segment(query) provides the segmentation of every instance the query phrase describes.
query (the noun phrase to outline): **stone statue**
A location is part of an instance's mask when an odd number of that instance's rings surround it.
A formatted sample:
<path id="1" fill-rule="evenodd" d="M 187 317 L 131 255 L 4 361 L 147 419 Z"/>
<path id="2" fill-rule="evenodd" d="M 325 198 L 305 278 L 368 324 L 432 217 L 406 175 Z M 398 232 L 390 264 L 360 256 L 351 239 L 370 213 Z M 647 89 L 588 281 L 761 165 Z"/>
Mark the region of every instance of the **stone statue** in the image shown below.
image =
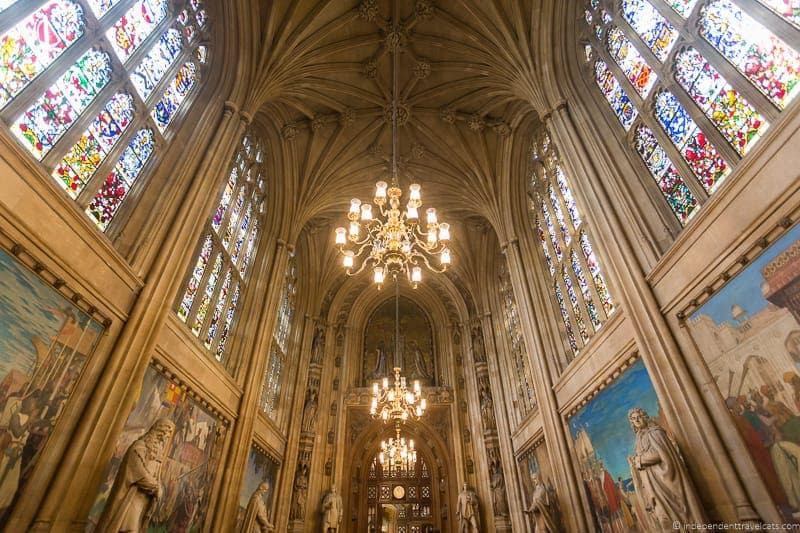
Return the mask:
<path id="1" fill-rule="evenodd" d="M 122 531 L 138 532 L 147 530 L 149 522 L 163 493 L 160 479 L 162 463 L 167 453 L 172 436 L 175 431 L 175 424 L 167 418 L 158 418 L 145 434 L 131 444 L 124 456 L 97 527 L 96 531 L 104 533 L 116 533 Z"/>
<path id="2" fill-rule="evenodd" d="M 459 533 L 480 533 L 480 524 L 478 504 L 478 498 L 474 491 L 470 490 L 465 482 L 462 489 L 459 494 L 457 502 L 456 516 L 459 523 Z"/>
<path id="3" fill-rule="evenodd" d="M 341 496 L 337 493 L 335 485 L 328 494 L 324 497 L 322 504 L 323 518 L 323 533 L 336 533 L 339 529 L 343 513 L 343 505 Z"/>
<path id="4" fill-rule="evenodd" d="M 547 488 L 541 480 L 538 473 L 532 475 L 533 489 L 530 505 L 524 512 L 531 514 L 534 533 L 556 533 L 557 529 L 553 511 L 554 503 L 550 501 L 550 496 Z"/>
<path id="5" fill-rule="evenodd" d="M 263 481 L 252 494 L 249 500 L 245 513 L 244 522 L 241 531 L 243 533 L 269 533 L 275 529 L 269 520 L 267 506 L 263 499 L 269 489 L 269 484 Z"/>
<path id="6" fill-rule="evenodd" d="M 485 431 L 488 431 L 496 429 L 495 415 L 493 409 L 493 400 L 490 392 L 487 386 L 481 386 L 479 390 L 481 413 Z"/>
<path id="7" fill-rule="evenodd" d="M 676 445 L 664 429 L 651 419 L 643 409 L 637 407 L 629 411 L 628 418 L 636 437 L 635 454 L 628 458 L 635 488 L 647 512 L 647 517 L 642 517 L 651 531 L 665 531 L 673 529 L 673 523 L 706 523 L 703 511 L 684 462 Z"/>
<path id="8" fill-rule="evenodd" d="M 321 364 L 324 353 L 324 330 L 322 326 L 318 325 L 315 330 L 314 336 L 312 342 L 311 353 L 312 351 L 311 362 L 313 364 Z"/>
<path id="9" fill-rule="evenodd" d="M 414 366 L 416 375 L 423 379 L 430 379 L 432 375 L 428 369 L 424 354 L 422 352 L 417 342 L 412 340 L 410 341 L 410 345 L 413 355 Z"/>
<path id="10" fill-rule="evenodd" d="M 308 464 L 302 463 L 298 465 L 294 482 L 294 490 L 293 499 L 290 511 L 290 520 L 303 520 L 305 515 L 306 495 L 308 484 Z"/>
<path id="11" fill-rule="evenodd" d="M 302 424 L 302 431 L 312 431 L 316 420 L 317 408 L 318 401 L 317 400 L 317 391 L 310 387 L 304 406 Z"/>
<path id="12" fill-rule="evenodd" d="M 490 466 L 490 484 L 492 492 L 493 506 L 495 515 L 500 516 L 506 516 L 509 514 L 504 484 L 504 478 L 501 465 L 499 460 L 494 460 Z"/>
<path id="13" fill-rule="evenodd" d="M 485 348 L 481 331 L 479 326 L 475 326 L 472 331 L 472 337 L 474 360 L 476 362 L 486 362 L 486 357 Z"/>

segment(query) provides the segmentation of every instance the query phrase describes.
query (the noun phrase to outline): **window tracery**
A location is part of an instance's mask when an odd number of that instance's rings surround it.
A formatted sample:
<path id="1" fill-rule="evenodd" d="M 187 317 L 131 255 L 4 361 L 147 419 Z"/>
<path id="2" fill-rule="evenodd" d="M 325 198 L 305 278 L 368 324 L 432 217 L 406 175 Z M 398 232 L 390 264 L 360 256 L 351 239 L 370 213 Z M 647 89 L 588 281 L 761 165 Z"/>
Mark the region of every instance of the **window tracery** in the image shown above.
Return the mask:
<path id="1" fill-rule="evenodd" d="M 580 213 L 569 183 L 569 179 L 560 162 L 558 153 L 547 132 L 543 130 L 531 143 L 531 180 L 529 188 L 529 208 L 550 275 L 549 285 L 554 296 L 564 327 L 563 331 L 570 358 L 574 357 L 592 336 L 615 311 L 615 305 L 609 291 L 591 242 L 587 225 Z"/>
<path id="2" fill-rule="evenodd" d="M 177 317 L 188 325 L 192 332 L 215 357 L 219 361 L 223 360 L 241 296 L 256 249 L 264 216 L 265 178 L 263 166 L 263 144 L 251 133 L 247 133 L 243 138 L 239 149 L 233 159 L 226 183 L 216 207 L 209 220 L 200 244 L 198 254 L 188 278 L 183 295 L 177 304 Z M 238 198 L 232 206 L 232 197 Z"/>
<path id="3" fill-rule="evenodd" d="M 800 52 L 782 40 L 773 29 L 786 23 L 794 27 L 783 27 L 780 35 L 797 32 L 800 8 L 793 0 L 757 0 L 773 13 L 751 13 L 732 0 L 621 0 L 617 2 L 590 0 L 584 12 L 586 23 L 584 53 L 597 85 L 625 130 L 631 146 L 640 157 L 679 223 L 684 226 L 697 212 L 699 208 L 720 186 L 800 91 Z"/>
<path id="4" fill-rule="evenodd" d="M 263 379 L 262 391 L 260 403 L 260 408 L 268 416 L 274 419 L 278 408 L 278 400 L 282 382 L 283 373 L 288 357 L 288 341 L 291 331 L 294 317 L 297 274 L 296 260 L 293 255 L 288 262 L 283 289 L 281 294 L 277 316 L 273 331 L 273 338 Z"/>
<path id="5" fill-rule="evenodd" d="M 164 0 L 50 0 L 43 2 L 23 2 L 4 0 L 0 2 L 0 26 L 10 28 L 0 38 L 0 116 L 19 141 L 101 230 L 105 231 L 148 165 L 154 160 L 153 154 L 169 142 L 168 127 L 199 80 L 208 49 L 201 42 L 207 26 L 207 15 L 201 2 L 188 0 L 181 5 Z M 191 37 L 184 31 L 188 24 L 194 28 Z M 181 23 L 179 13 L 187 19 Z"/>

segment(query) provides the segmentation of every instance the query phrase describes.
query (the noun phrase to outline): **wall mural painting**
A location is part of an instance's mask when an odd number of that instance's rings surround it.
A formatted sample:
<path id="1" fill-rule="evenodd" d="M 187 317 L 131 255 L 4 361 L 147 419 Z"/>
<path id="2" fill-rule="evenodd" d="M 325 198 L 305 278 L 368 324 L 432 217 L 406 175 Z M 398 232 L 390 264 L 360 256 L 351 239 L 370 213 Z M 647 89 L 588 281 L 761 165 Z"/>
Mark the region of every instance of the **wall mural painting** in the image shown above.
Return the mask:
<path id="1" fill-rule="evenodd" d="M 574 454 L 578 464 L 587 498 L 599 530 L 605 532 L 634 532 L 647 531 L 647 514 L 637 494 L 636 481 L 638 474 L 628 460 L 636 452 L 636 437 L 628 418 L 630 410 L 639 407 L 648 413 L 652 421 L 664 426 L 659 420 L 660 410 L 657 397 L 643 362 L 639 359 L 613 382 L 594 397 L 568 421 L 573 442 Z"/>
<path id="2" fill-rule="evenodd" d="M 687 321 L 688 329 L 710 370 L 740 434 L 775 503 L 787 521 L 797 521 L 800 517 L 800 226 L 795 226 L 770 246 L 691 315 Z"/>
<path id="3" fill-rule="evenodd" d="M 95 349 L 104 329 L 101 325 L 5 251 L 0 249 L 0 451 L 0 520 L 0 525 L 4 522 L 35 467 L 50 434 L 61 414 L 88 359 Z"/>
<path id="4" fill-rule="evenodd" d="M 202 531 L 220 451 L 224 440 L 224 427 L 219 420 L 188 395 L 185 389 L 150 366 L 145 375 L 139 399 L 132 411 L 119 438 L 109 467 L 89 516 L 87 530 L 129 530 L 119 524 L 136 524 L 135 531 L 140 529 L 153 533 Z M 148 503 L 138 505 L 141 509 L 138 516 L 127 503 L 132 494 Z M 132 481 L 150 478 L 147 484 Z"/>
<path id="5" fill-rule="evenodd" d="M 400 296 L 399 303 L 399 347 L 402 370 L 407 379 L 418 379 L 422 385 L 435 385 L 437 369 L 434 356 L 432 330 L 428 317 L 418 305 L 409 299 Z M 395 355 L 395 298 L 390 298 L 378 307 L 369 319 L 365 332 L 363 365 L 362 370 L 363 384 L 368 385 L 373 381 L 391 375 Z"/>
<path id="6" fill-rule="evenodd" d="M 527 518 L 535 531 L 561 531 L 562 518 L 556 491 L 553 481 L 552 472 L 544 443 L 542 443 L 519 459 L 519 466 L 524 495 L 524 506 Z"/>
<path id="7" fill-rule="evenodd" d="M 241 531 L 247 509 L 252 497 L 262 483 L 268 483 L 269 489 L 259 497 L 263 498 L 264 508 L 269 516 L 275 490 L 278 470 L 278 464 L 272 459 L 253 445 L 250 450 L 244 475 L 243 486 L 240 492 L 236 531 Z"/>

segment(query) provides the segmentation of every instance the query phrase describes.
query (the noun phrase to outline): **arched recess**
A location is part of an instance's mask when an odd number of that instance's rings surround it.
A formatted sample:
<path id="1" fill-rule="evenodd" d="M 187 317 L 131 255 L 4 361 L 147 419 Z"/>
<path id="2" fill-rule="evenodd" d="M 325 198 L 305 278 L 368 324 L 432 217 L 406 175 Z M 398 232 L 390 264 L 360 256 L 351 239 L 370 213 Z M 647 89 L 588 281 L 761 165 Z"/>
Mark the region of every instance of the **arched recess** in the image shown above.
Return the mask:
<path id="1" fill-rule="evenodd" d="M 457 493 L 456 458 L 452 453 L 448 453 L 449 448 L 445 440 L 440 437 L 439 428 L 431 425 L 430 420 L 441 420 L 441 418 L 430 418 L 415 422 L 408 422 L 402 428 L 402 436 L 414 439 L 418 455 L 426 461 L 430 469 L 430 516 L 412 519 L 414 523 L 431 525 L 435 530 L 447 531 L 452 528 Z M 368 531 L 368 507 L 377 503 L 368 497 L 367 490 L 369 483 L 369 467 L 374 457 L 380 452 L 381 441 L 394 435 L 394 427 L 376 420 L 361 428 L 358 433 L 352 432 L 347 437 L 352 443 L 344 465 L 345 475 L 342 480 L 342 491 L 345 514 L 342 524 L 347 531 Z M 368 414 L 360 408 L 348 409 L 347 417 L 360 417 L 368 420 Z M 411 498 L 407 495 L 399 499 L 390 496 L 386 503 L 410 505 Z M 405 484 L 400 479 L 387 483 L 390 491 L 396 486 Z M 380 493 L 375 498 L 380 501 Z"/>

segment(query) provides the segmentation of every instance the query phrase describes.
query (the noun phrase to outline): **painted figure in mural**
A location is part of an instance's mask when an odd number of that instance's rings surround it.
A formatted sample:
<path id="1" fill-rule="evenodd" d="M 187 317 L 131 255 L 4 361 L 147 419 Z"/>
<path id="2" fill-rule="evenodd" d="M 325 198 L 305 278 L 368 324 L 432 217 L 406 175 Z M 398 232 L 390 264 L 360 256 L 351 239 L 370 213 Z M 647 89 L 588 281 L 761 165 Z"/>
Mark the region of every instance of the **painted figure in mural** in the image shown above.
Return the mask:
<path id="1" fill-rule="evenodd" d="M 548 489 L 542 482 L 538 473 L 533 473 L 531 476 L 533 487 L 530 505 L 524 512 L 531 514 L 534 533 L 555 533 L 557 530 L 552 510 L 554 506 L 550 499 L 550 495 Z"/>
<path id="2" fill-rule="evenodd" d="M 31 461 L 25 461 L 24 453 L 40 410 L 38 394 L 35 392 L 23 397 L 15 396 L 8 398 L 0 420 L 0 449 L 2 453 L 0 457 L 0 498 L 0 511 L 3 515 L 12 504 L 22 475 L 23 469 Z"/>
<path id="3" fill-rule="evenodd" d="M 458 496 L 456 514 L 459 524 L 459 533 L 480 533 L 480 524 L 478 504 L 478 498 L 474 491 L 470 490 L 466 482 Z"/>
<path id="4" fill-rule="evenodd" d="M 485 348 L 482 334 L 479 326 L 475 326 L 472 330 L 473 357 L 475 362 L 486 362 L 486 357 Z"/>
<path id="5" fill-rule="evenodd" d="M 317 391 L 313 388 L 309 388 L 304 406 L 302 424 L 302 430 L 307 432 L 312 431 L 316 420 L 318 399 L 317 401 Z"/>
<path id="6" fill-rule="evenodd" d="M 275 530 L 275 528 L 269 520 L 268 511 L 264 498 L 270 487 L 268 482 L 262 482 L 252 494 L 249 501 L 245 512 L 245 516 L 241 532 L 244 533 L 267 533 Z"/>
<path id="7" fill-rule="evenodd" d="M 376 364 L 372 374 L 372 379 L 378 379 L 388 375 L 388 367 L 387 352 L 384 341 L 380 340 L 376 348 Z"/>
<path id="8" fill-rule="evenodd" d="M 106 533 L 115 533 L 121 531 L 146 531 L 157 504 L 162 497 L 163 491 L 160 480 L 162 465 L 175 429 L 175 424 L 167 418 L 160 418 L 154 422 L 150 429 L 130 446 L 124 456 L 103 512 L 95 531 Z"/>
<path id="9" fill-rule="evenodd" d="M 321 364 L 322 362 L 324 351 L 324 330 L 322 326 L 318 325 L 315 330 L 314 336 L 312 341 L 312 345 L 311 352 L 312 350 L 311 363 L 314 364 Z"/>
<path id="10" fill-rule="evenodd" d="M 308 465 L 304 463 L 300 463 L 298 466 L 294 482 L 294 492 L 293 499 L 290 511 L 290 520 L 303 520 L 305 513 L 306 497 L 306 493 L 308 485 Z"/>
<path id="11" fill-rule="evenodd" d="M 416 341 L 411 340 L 409 344 L 412 352 L 414 365 L 414 375 L 422 379 L 431 379 L 432 375 L 428 367 L 426 359 L 420 347 Z"/>
<path id="12" fill-rule="evenodd" d="M 338 531 L 341 523 L 343 512 L 343 505 L 341 496 L 337 492 L 335 486 L 332 486 L 331 490 L 324 498 L 322 503 L 323 521 L 323 533 L 334 533 Z"/>
<path id="13" fill-rule="evenodd" d="M 505 491 L 504 482 L 504 478 L 500 461 L 498 460 L 493 460 L 490 466 L 490 484 L 492 492 L 492 496 L 495 515 L 500 516 L 508 516 L 508 508 Z"/>
<path id="14" fill-rule="evenodd" d="M 705 523 L 704 514 L 690 477 L 677 446 L 663 428 L 653 421 L 643 409 L 637 407 L 630 410 L 628 416 L 631 427 L 635 434 L 635 454 L 628 458 L 636 491 L 643 503 L 646 511 L 646 519 L 649 523 L 648 530 L 659 531 L 673 530 L 673 523 Z"/>

